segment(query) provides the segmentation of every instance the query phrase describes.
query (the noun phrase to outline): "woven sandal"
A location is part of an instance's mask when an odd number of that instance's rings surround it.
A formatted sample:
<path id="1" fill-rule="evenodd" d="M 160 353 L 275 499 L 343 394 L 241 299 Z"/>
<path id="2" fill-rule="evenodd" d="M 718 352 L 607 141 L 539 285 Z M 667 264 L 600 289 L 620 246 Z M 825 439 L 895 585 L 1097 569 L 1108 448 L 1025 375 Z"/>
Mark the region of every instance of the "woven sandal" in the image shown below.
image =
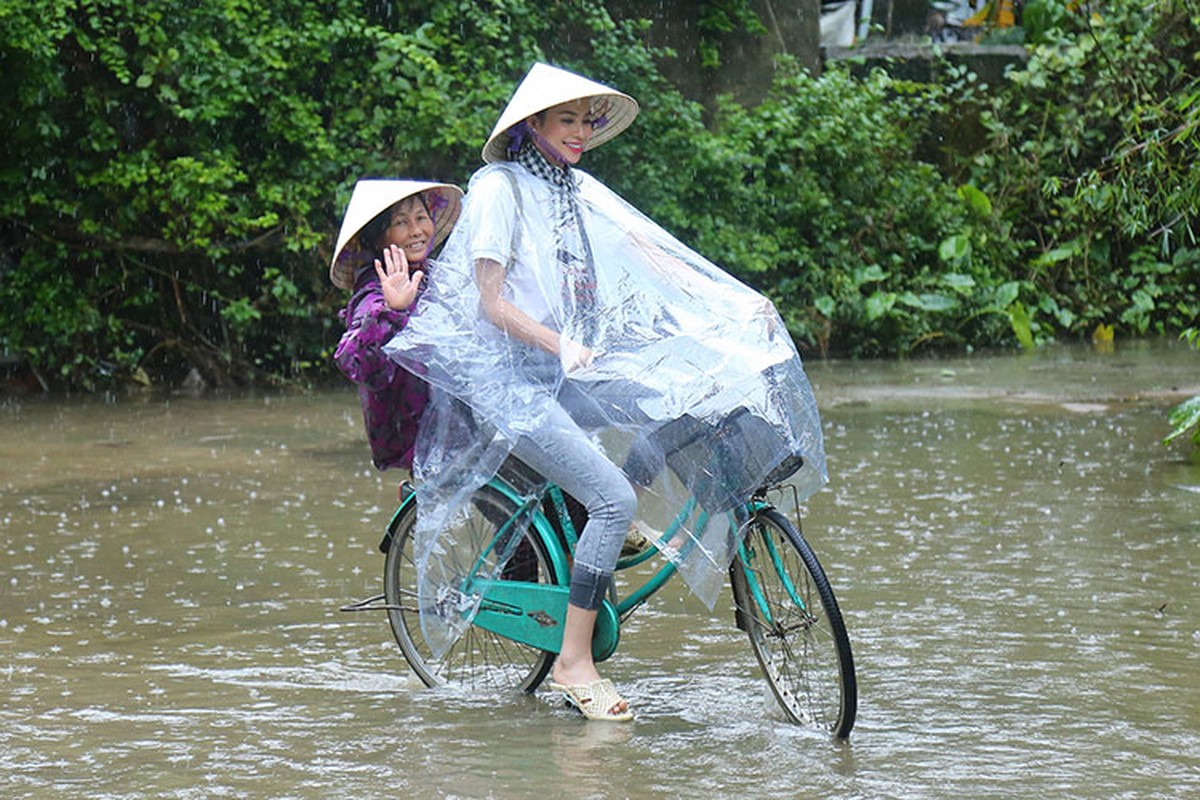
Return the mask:
<path id="1" fill-rule="evenodd" d="M 632 720 L 634 715 L 628 707 L 622 712 L 610 712 L 612 708 L 624 700 L 609 679 L 599 679 L 586 684 L 564 685 L 552 681 L 548 685 L 551 690 L 561 693 L 568 704 L 574 707 L 588 720 L 619 722 L 627 722 Z"/>
<path id="2" fill-rule="evenodd" d="M 627 533 L 620 552 L 620 558 L 627 558 L 638 555 L 652 546 L 654 542 L 651 538 L 652 531 L 639 521 L 634 521 Z"/>

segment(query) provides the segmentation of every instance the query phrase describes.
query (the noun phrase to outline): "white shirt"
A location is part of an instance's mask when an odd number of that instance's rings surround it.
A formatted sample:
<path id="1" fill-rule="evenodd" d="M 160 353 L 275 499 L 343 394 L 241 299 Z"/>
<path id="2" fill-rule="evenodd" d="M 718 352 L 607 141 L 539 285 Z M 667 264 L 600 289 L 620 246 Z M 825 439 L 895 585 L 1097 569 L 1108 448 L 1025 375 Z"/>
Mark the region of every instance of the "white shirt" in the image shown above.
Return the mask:
<path id="1" fill-rule="evenodd" d="M 554 217 L 550 186 L 517 164 L 503 163 L 483 168 L 473 175 L 458 228 L 471 232 L 467 251 L 472 262 L 487 258 L 505 267 L 504 297 L 535 320 L 555 330 L 561 330 L 563 276 L 554 249 Z"/>

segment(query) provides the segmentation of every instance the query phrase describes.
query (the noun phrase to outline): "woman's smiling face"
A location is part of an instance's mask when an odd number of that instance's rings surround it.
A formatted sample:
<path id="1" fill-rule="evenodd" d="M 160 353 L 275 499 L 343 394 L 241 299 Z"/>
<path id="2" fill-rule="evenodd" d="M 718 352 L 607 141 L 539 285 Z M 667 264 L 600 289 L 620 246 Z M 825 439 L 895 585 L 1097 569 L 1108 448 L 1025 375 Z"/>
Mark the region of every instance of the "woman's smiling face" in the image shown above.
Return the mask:
<path id="1" fill-rule="evenodd" d="M 554 163 L 577 164 L 594 132 L 590 98 L 582 98 L 577 100 L 555 106 L 549 109 L 541 116 L 529 117 L 528 122 L 535 134 L 533 140 L 537 147 Z"/>
<path id="2" fill-rule="evenodd" d="M 404 250 L 407 259 L 410 264 L 423 262 L 431 248 L 434 236 L 435 225 L 420 197 L 415 195 L 403 200 L 391 209 L 389 222 L 385 230 L 382 243 L 383 247 L 394 244 Z"/>

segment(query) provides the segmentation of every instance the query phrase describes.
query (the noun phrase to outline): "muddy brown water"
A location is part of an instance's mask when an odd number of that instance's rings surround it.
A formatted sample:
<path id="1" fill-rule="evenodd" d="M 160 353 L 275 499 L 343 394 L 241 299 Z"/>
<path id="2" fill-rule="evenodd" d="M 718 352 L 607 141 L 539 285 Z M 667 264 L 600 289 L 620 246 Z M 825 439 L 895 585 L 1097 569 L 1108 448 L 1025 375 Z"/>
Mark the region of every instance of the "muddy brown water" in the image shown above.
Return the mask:
<path id="1" fill-rule="evenodd" d="M 627 727 L 584 723 L 548 695 L 480 697 L 424 688 L 411 677 L 382 615 L 339 613 L 339 605 L 380 591 L 382 558 L 375 548 L 395 498 L 397 474 L 370 470 L 353 392 L 189 398 L 12 399 L 0 410 L 0 797 L 172 798 L 521 797 L 1139 798 L 1200 796 L 1200 471 L 1185 442 L 1164 448 L 1167 410 L 1200 387 L 1200 355 L 1178 346 L 1132 344 L 1104 354 L 1089 347 L 1048 349 L 1030 356 L 978 356 L 935 361 L 810 363 L 827 433 L 831 483 L 806 506 L 806 528 L 837 590 L 855 647 L 861 696 L 858 726 L 845 744 L 781 721 L 724 597 L 712 612 L 672 584 L 634 617 L 606 671 L 630 697 L 639 719 Z"/>

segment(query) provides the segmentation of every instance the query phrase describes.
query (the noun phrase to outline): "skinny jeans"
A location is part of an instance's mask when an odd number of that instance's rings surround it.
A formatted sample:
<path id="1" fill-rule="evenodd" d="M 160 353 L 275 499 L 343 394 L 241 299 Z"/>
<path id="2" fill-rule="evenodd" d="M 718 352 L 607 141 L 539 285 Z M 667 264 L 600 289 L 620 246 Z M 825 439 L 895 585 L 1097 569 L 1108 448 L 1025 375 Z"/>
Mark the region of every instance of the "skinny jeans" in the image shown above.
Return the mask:
<path id="1" fill-rule="evenodd" d="M 629 480 L 620 468 L 613 464 L 565 409 L 556 401 L 542 425 L 517 439 L 513 449 L 513 454 L 582 503 L 587 509 L 588 519 L 576 545 L 568 601 L 573 605 L 589 611 L 599 608 L 609 588 L 622 545 L 636 512 L 637 498 Z"/>
<path id="2" fill-rule="evenodd" d="M 652 439 L 652 428 L 648 420 L 638 409 L 637 400 L 646 392 L 637 385 L 627 381 L 610 381 L 580 385 L 568 379 L 561 386 L 558 397 L 559 402 L 576 422 L 586 430 L 596 430 L 615 425 L 633 425 L 639 429 L 622 467 L 629 480 L 639 487 L 648 488 L 665 466 L 665 459 L 661 448 Z"/>

